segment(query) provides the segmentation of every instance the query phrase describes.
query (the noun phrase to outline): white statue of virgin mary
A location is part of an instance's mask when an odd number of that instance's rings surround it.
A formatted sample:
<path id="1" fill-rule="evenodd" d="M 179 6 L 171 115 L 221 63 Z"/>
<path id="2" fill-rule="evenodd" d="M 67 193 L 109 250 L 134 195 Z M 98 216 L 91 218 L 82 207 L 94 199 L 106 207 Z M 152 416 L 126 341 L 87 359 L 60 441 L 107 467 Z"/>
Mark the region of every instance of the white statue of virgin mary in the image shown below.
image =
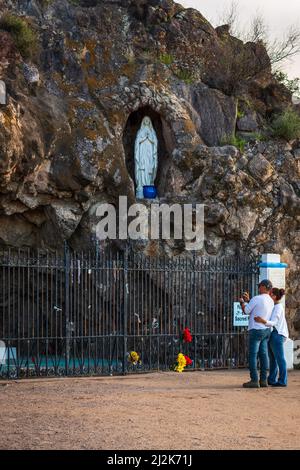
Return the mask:
<path id="1" fill-rule="evenodd" d="M 137 134 L 135 144 L 135 166 L 136 192 L 136 198 L 143 199 L 143 186 L 153 185 L 157 174 L 158 157 L 157 153 L 158 143 L 157 137 L 150 118 L 146 115 L 142 121 L 141 126 Z"/>

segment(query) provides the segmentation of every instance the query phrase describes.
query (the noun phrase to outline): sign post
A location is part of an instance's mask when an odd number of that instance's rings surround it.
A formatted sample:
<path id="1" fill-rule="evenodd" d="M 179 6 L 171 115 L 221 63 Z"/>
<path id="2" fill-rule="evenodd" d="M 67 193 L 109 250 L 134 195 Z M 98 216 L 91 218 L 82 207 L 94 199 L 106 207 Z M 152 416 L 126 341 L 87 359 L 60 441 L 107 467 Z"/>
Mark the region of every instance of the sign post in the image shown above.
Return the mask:
<path id="1" fill-rule="evenodd" d="M 5 83 L 1 80 L 0 81 L 0 105 L 6 105 L 6 87 Z"/>
<path id="2" fill-rule="evenodd" d="M 288 265 L 281 262 L 280 254 L 263 254 L 261 258 L 261 263 L 259 264 L 260 270 L 259 281 L 264 279 L 268 279 L 273 283 L 273 287 L 285 289 L 286 285 L 286 269 Z M 287 363 L 288 369 L 293 369 L 293 342 L 290 338 L 284 343 L 285 356 Z M 283 298 L 282 303 L 285 310 L 285 298 Z"/>
<path id="3" fill-rule="evenodd" d="M 259 281 L 264 279 L 268 279 L 273 283 L 273 287 L 280 288 L 285 288 L 286 285 L 285 281 L 287 264 L 281 263 L 279 254 L 263 254 L 261 258 L 261 262 L 259 266 L 260 268 L 260 272 Z M 282 302 L 285 307 L 284 299 L 283 298 Z"/>

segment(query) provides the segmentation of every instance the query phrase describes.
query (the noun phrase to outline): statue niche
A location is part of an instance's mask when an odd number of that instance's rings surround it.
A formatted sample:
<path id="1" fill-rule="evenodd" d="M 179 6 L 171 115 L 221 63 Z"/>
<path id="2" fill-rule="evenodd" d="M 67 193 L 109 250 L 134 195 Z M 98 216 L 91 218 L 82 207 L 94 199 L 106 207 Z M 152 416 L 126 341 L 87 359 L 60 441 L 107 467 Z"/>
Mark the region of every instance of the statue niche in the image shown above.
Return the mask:
<path id="1" fill-rule="evenodd" d="M 135 169 L 136 196 L 139 200 L 143 198 L 143 187 L 146 186 L 154 185 L 157 173 L 158 163 L 158 140 L 150 118 L 146 115 L 142 121 L 141 126 L 137 134 L 135 142 L 135 149 L 134 153 Z"/>
<path id="2" fill-rule="evenodd" d="M 149 106 L 144 106 L 133 112 L 129 116 L 123 132 L 123 143 L 126 166 L 129 174 L 135 185 L 136 198 L 143 198 L 143 186 L 155 186 L 159 197 L 163 197 L 169 189 L 169 184 L 168 171 L 172 161 L 170 157 L 174 148 L 174 140 L 172 132 L 169 126 L 159 114 Z"/>

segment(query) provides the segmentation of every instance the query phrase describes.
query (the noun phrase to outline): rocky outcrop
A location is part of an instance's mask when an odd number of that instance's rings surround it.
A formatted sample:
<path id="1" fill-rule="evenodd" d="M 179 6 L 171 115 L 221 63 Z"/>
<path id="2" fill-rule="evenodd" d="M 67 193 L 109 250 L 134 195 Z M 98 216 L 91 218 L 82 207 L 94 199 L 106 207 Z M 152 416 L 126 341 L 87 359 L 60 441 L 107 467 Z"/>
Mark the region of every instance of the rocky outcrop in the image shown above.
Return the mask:
<path id="1" fill-rule="evenodd" d="M 267 251 L 280 252 L 289 264 L 288 284 L 290 289 L 288 304 L 291 327 L 299 325 L 299 300 L 297 296 L 299 269 L 300 143 L 250 141 L 244 152 L 223 144 L 238 130 L 250 133 L 257 132 L 267 116 L 287 106 L 292 101 L 289 92 L 272 78 L 269 59 L 262 45 L 245 44 L 230 36 L 227 27 L 214 29 L 197 10 L 184 8 L 170 0 L 131 1 L 109 0 L 52 1 L 24 0 L 4 2 L 0 0 L 0 10 L 23 16 L 37 35 L 37 47 L 32 57 L 22 58 L 10 33 L 0 29 L 0 78 L 7 86 L 7 105 L 0 105 L 0 243 L 9 246 L 33 246 L 59 249 L 66 238 L 75 249 L 87 247 L 95 230 L 97 206 L 103 202 L 116 203 L 119 195 L 127 195 L 130 202 L 135 202 L 133 159 L 133 144 L 137 129 L 144 115 L 150 115 L 159 139 L 159 171 L 156 183 L 161 201 L 199 202 L 207 205 L 205 254 L 211 256 L 249 252 L 256 254 Z M 185 249 L 185 244 L 141 244 L 145 252 L 175 254 Z"/>

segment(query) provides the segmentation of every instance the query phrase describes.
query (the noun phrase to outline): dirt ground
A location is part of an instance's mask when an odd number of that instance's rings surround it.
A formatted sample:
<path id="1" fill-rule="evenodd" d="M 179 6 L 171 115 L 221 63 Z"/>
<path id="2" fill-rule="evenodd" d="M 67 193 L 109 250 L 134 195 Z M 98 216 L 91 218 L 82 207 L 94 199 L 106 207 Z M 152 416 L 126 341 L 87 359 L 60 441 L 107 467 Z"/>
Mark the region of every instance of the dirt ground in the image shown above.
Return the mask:
<path id="1" fill-rule="evenodd" d="M 0 381 L 0 406 L 1 420 L 0 449 L 83 449 L 116 450 L 146 449 L 157 450 L 236 449 L 300 449 L 300 370 L 289 373 L 289 384 L 287 388 L 245 390 L 240 386 L 248 377 L 247 370 L 238 371 L 186 372 L 182 374 L 172 372 L 120 377 L 49 379 L 39 379 L 8 382 Z"/>

